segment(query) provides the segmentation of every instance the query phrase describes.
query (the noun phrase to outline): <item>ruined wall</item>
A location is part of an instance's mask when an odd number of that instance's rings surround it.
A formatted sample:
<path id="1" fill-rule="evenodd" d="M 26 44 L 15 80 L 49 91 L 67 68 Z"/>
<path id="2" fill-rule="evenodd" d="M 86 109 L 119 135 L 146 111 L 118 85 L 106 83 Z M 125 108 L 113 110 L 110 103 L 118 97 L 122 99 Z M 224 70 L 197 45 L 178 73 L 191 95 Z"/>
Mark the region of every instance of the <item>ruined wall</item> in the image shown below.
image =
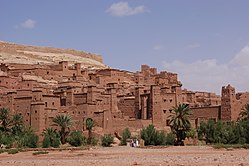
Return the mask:
<path id="1" fill-rule="evenodd" d="M 122 113 L 125 116 L 127 116 L 131 118 L 136 118 L 135 107 L 135 98 L 123 98 L 119 100 L 118 104 L 118 108 Z"/>
<path id="2" fill-rule="evenodd" d="M 212 119 L 216 121 L 217 121 L 221 119 L 221 106 L 213 106 L 211 107 L 201 107 L 191 108 L 192 112 L 191 110 L 191 118 L 190 116 L 191 121 L 194 121 L 195 125 L 194 127 L 196 127 L 201 123 L 199 122 L 210 120 L 208 119 Z"/>

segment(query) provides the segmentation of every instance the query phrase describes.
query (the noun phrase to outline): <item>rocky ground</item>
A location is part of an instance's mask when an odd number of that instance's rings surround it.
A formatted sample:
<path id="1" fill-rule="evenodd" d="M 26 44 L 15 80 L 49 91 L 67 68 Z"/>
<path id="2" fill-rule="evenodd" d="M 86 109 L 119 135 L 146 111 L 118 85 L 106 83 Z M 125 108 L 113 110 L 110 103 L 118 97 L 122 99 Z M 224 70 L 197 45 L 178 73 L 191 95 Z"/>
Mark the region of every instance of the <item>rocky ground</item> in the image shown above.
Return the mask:
<path id="1" fill-rule="evenodd" d="M 33 151 L 24 152 L 20 152 L 13 155 L 5 153 L 0 154 L 0 166 L 11 166 L 15 165 L 22 166 L 66 166 L 77 165 L 92 166 L 96 165 L 103 166 L 112 166 L 116 165 L 120 166 L 139 165 L 153 166 L 182 165 L 194 165 L 211 166 L 216 165 L 223 166 L 242 165 L 244 166 L 249 165 L 249 150 L 241 149 L 213 149 L 212 147 L 204 146 L 167 147 L 161 148 L 141 148 L 123 147 L 119 146 L 119 147 L 104 148 L 100 147 L 86 150 L 71 150 L 55 151 L 51 151 L 47 154 L 33 155 Z"/>

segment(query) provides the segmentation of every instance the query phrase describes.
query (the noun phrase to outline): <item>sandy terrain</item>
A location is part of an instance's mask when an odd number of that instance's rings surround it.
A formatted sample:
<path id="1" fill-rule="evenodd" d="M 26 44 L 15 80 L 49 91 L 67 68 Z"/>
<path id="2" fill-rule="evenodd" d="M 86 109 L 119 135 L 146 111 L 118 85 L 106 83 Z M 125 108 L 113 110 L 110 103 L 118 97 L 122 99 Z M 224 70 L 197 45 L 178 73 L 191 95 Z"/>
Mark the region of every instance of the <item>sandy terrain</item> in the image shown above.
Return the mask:
<path id="1" fill-rule="evenodd" d="M 78 165 L 91 166 L 95 165 L 106 166 L 112 166 L 116 165 L 120 166 L 131 165 L 144 165 L 148 166 L 151 165 L 156 166 L 163 165 L 161 166 L 174 165 L 200 165 L 205 166 L 209 165 L 211 166 L 215 165 L 224 166 L 239 165 L 243 166 L 247 165 L 249 166 L 249 150 L 241 149 L 232 150 L 220 149 L 213 149 L 212 147 L 202 146 L 188 146 L 184 147 L 176 147 L 145 149 L 140 148 L 124 147 L 119 147 L 105 148 L 99 147 L 95 149 L 85 150 L 78 150 L 70 151 L 72 150 L 62 151 L 51 151 L 47 154 L 36 155 L 32 155 L 33 151 L 25 152 L 21 152 L 13 155 L 5 153 L 0 154 L 0 166 L 11 166 L 15 165 L 26 166 L 67 166 Z"/>

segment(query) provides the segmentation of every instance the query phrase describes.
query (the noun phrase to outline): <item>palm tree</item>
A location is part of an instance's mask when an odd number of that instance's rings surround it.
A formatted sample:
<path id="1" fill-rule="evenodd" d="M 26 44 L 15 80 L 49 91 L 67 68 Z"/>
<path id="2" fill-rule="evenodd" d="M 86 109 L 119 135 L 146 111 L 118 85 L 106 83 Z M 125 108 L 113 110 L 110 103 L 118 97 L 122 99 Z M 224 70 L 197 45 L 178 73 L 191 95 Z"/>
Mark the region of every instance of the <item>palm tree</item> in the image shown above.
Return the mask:
<path id="1" fill-rule="evenodd" d="M 8 128 L 10 124 L 11 119 L 10 118 L 9 110 L 5 108 L 1 108 L 0 111 L 0 118 L 1 126 L 3 131 L 8 131 L 9 129 Z"/>
<path id="2" fill-rule="evenodd" d="M 242 110 L 244 111 L 240 112 L 240 115 L 239 113 L 241 120 L 245 120 L 249 119 L 249 104 L 245 104 L 245 105 Z"/>
<path id="3" fill-rule="evenodd" d="M 54 123 L 61 128 L 59 132 L 59 133 L 61 137 L 61 143 L 64 144 L 66 143 L 66 136 L 70 133 L 70 129 L 69 127 L 71 126 L 72 122 L 71 117 L 66 115 L 57 115 L 53 120 Z"/>
<path id="4" fill-rule="evenodd" d="M 177 138 L 175 145 L 184 145 L 183 141 L 181 140 L 185 139 L 186 133 L 189 129 L 190 131 L 191 125 L 189 119 L 190 112 L 191 110 L 188 106 L 187 104 L 179 104 L 178 106 L 173 108 L 173 114 L 168 117 L 172 118 L 170 120 L 170 125 L 172 132 L 176 134 L 176 138 Z"/>
<path id="5" fill-rule="evenodd" d="M 89 117 L 86 121 L 86 128 L 88 131 L 88 136 L 87 143 L 90 144 L 91 144 L 92 136 L 92 130 L 95 125 L 95 122 L 91 119 Z"/>

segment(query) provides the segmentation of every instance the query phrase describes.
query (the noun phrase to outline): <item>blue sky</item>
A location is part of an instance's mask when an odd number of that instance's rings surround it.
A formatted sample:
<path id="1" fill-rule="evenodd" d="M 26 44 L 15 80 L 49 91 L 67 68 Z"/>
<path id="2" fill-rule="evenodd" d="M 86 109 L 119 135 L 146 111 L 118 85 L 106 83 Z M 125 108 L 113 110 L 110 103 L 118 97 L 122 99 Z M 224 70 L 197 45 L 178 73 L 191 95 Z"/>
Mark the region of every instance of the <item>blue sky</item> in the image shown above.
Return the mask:
<path id="1" fill-rule="evenodd" d="M 185 88 L 196 91 L 212 91 L 220 93 L 221 86 L 231 83 L 239 91 L 249 91 L 249 20 L 249 0 L 189 0 L 159 0 L 155 1 L 135 0 L 120 1 L 112 0 L 66 0 L 44 0 L 40 1 L 28 0 L 7 0 L 0 3 L 0 40 L 28 45 L 47 46 L 63 48 L 71 48 L 101 54 L 104 60 L 104 63 L 114 68 L 136 71 L 140 69 L 140 64 L 147 64 L 153 67 L 157 67 L 159 71 L 164 70 L 170 71 L 178 73 L 179 77 Z"/>

